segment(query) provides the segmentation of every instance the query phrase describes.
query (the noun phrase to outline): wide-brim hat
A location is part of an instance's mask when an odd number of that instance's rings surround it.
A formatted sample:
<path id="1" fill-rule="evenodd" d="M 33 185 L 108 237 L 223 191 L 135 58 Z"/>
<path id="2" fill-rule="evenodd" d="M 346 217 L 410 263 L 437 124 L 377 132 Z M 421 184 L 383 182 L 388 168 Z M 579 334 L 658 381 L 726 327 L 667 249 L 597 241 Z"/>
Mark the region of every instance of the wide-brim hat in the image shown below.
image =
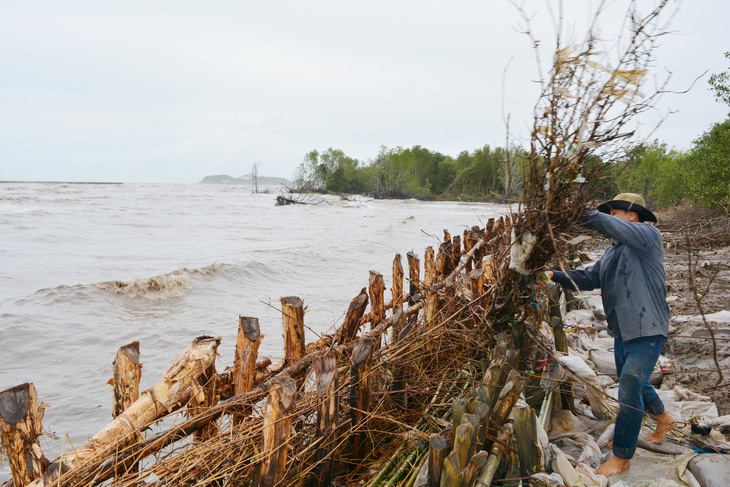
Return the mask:
<path id="1" fill-rule="evenodd" d="M 612 200 L 605 202 L 598 206 L 598 211 L 605 213 L 610 214 L 611 209 L 616 209 L 635 212 L 639 217 L 640 221 L 657 222 L 657 218 L 651 211 L 646 208 L 645 200 L 641 195 L 634 193 L 620 193 Z"/>

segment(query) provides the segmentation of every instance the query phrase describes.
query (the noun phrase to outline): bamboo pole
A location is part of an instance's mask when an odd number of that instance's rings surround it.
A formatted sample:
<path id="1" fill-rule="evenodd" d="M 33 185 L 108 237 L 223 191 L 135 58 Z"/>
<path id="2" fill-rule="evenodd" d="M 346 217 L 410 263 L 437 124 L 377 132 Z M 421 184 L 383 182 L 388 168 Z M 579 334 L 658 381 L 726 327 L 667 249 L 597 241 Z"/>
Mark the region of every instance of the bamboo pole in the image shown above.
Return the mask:
<path id="1" fill-rule="evenodd" d="M 37 479 L 29 485 L 34 487 L 59 481 L 59 473 L 81 467 L 88 459 L 104 457 L 118 451 L 136 440 L 141 429 L 169 412 L 182 406 L 195 394 L 201 398 L 205 391 L 200 386 L 198 380 L 215 360 L 220 338 L 204 336 L 193 340 L 155 385 L 142 393 L 139 399 L 105 427 L 72 452 L 55 459 L 46 470 L 43 481 Z"/>
<path id="2" fill-rule="evenodd" d="M 244 394 L 253 388 L 256 376 L 256 367 L 258 350 L 264 337 L 260 331 L 259 319 L 254 317 L 239 316 L 239 323 L 235 354 L 234 358 L 233 379 L 233 395 Z"/>
<path id="3" fill-rule="evenodd" d="M 467 420 L 457 427 L 455 432 L 454 449 L 457 453 L 460 469 L 465 469 L 472 455 L 472 451 L 474 428 Z"/>
<path id="4" fill-rule="evenodd" d="M 7 457 L 14 486 L 24 486 L 41 477 L 48 463 L 40 448 L 38 438 L 42 433 L 42 421 L 46 404 L 38 405 L 36 389 L 32 383 L 23 384 L 0 392 L 0 444 Z"/>
<path id="5" fill-rule="evenodd" d="M 112 417 L 115 418 L 124 412 L 124 410 L 136 401 L 139 397 L 139 386 L 141 377 L 142 365 L 140 361 L 139 341 L 135 341 L 119 348 L 116 356 L 113 362 L 113 378 L 112 380 L 114 393 Z"/>
<path id="6" fill-rule="evenodd" d="M 497 440 L 491 448 L 489 456 L 486 464 L 479 475 L 476 480 L 475 485 L 479 487 L 489 487 L 491 484 L 504 452 L 504 446 L 508 441 L 512 431 L 512 425 L 509 423 L 499 429 Z"/>
<path id="7" fill-rule="evenodd" d="M 316 390 L 318 398 L 317 421 L 317 437 L 322 439 L 314 457 L 315 465 L 308 486 L 312 487 L 317 486 L 322 487 L 331 485 L 334 460 L 334 447 L 337 442 L 336 434 L 337 420 L 339 412 L 339 399 L 336 394 L 338 387 L 337 364 L 337 357 L 334 352 L 314 360 L 313 364 L 316 375 Z"/>
<path id="8" fill-rule="evenodd" d="M 492 445 L 492 440 L 495 436 L 499 427 L 506 422 L 513 407 L 519 398 L 525 383 L 518 371 L 511 371 L 507 381 L 501 391 L 498 399 L 495 405 L 491 410 L 490 415 L 490 424 L 485 442 L 485 449 L 489 449 Z"/>
<path id="9" fill-rule="evenodd" d="M 459 463 L 459 457 L 457 451 L 452 451 L 445 459 L 440 481 L 440 487 L 466 487 L 464 484 L 464 473 Z"/>
<path id="10" fill-rule="evenodd" d="M 368 296 L 366 288 L 362 288 L 359 295 L 354 298 L 350 303 L 343 323 L 338 330 L 336 334 L 335 343 L 340 344 L 347 343 L 353 340 L 359 331 L 361 319 L 363 316 L 368 303 Z"/>
<path id="11" fill-rule="evenodd" d="M 352 385 L 350 401 L 351 405 L 351 413 L 352 425 L 354 431 L 351 437 L 351 447 L 353 461 L 356 463 L 360 461 L 364 458 L 364 454 L 366 434 L 363 427 L 363 423 L 369 410 L 370 386 L 370 373 L 372 361 L 372 355 L 375 347 L 373 340 L 361 340 L 355 347 L 352 354 L 351 359 L 353 366 L 351 370 L 352 378 Z"/>
<path id="12" fill-rule="evenodd" d="M 384 295 L 385 287 L 382 274 L 371 270 L 369 280 L 369 292 L 372 314 L 371 323 L 371 327 L 373 327 L 385 320 L 385 308 Z"/>
<path id="13" fill-rule="evenodd" d="M 514 409 L 515 423 L 515 435 L 517 442 L 517 450 L 519 459 L 520 473 L 520 477 L 527 477 L 540 471 L 540 453 L 538 445 L 537 432 L 537 418 L 534 409 L 530 407 L 521 407 Z"/>
<path id="14" fill-rule="evenodd" d="M 288 376 L 284 376 L 279 378 L 272 384 L 267 402 L 263 420 L 263 433 L 262 456 L 258 486 L 269 487 L 276 485 L 283 477 L 286 465 L 288 446 L 287 440 L 292 419 L 289 414 L 292 409 L 297 388 L 295 380 Z"/>
<path id="15" fill-rule="evenodd" d="M 475 481 L 478 475 L 482 470 L 486 464 L 489 456 L 488 452 L 481 451 L 474 454 L 471 458 L 466 468 L 466 471 L 464 475 L 464 486 L 471 486 Z"/>
<path id="16" fill-rule="evenodd" d="M 428 478 L 428 487 L 439 487 L 444 461 L 449 451 L 448 441 L 446 435 L 432 434 L 429 441 L 429 455 Z"/>
<path id="17" fill-rule="evenodd" d="M 285 364 L 288 364 L 299 359 L 304 355 L 305 347 L 304 320 L 304 311 L 303 302 L 300 297 L 292 296 L 281 298 L 282 312 L 282 319 L 284 331 L 285 353 Z"/>

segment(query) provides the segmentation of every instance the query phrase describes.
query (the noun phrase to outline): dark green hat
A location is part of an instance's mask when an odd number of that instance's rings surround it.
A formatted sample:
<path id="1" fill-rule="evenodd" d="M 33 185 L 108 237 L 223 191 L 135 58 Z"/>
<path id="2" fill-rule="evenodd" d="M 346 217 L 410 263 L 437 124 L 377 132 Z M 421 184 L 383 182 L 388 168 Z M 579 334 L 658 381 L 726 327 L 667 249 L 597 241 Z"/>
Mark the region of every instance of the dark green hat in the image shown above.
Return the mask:
<path id="1" fill-rule="evenodd" d="M 605 213 L 610 214 L 611 209 L 616 209 L 635 212 L 639 217 L 640 221 L 657 222 L 656 216 L 645 207 L 645 200 L 641 195 L 634 193 L 621 193 L 612 200 L 605 202 L 598 206 L 598 211 Z"/>

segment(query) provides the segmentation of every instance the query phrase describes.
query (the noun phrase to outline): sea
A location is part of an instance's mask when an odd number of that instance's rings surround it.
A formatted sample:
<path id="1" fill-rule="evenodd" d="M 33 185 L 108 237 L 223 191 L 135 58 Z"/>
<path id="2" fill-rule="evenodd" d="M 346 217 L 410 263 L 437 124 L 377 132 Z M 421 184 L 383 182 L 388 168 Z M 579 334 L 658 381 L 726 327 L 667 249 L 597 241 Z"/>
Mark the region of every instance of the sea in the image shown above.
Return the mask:
<path id="1" fill-rule="evenodd" d="M 254 194 L 248 186 L 205 184 L 145 184 L 15 183 L 0 183 L 0 391 L 31 381 L 36 387 L 39 400 L 46 405 L 41 446 L 48 459 L 83 443 L 112 419 L 112 362 L 119 347 L 136 340 L 140 342 L 142 369 L 141 391 L 152 386 L 195 336 L 208 335 L 222 337 L 216 368 L 222 371 L 233 362 L 239 315 L 258 317 L 264 337 L 258 356 L 282 357 L 280 297 L 297 295 L 304 301 L 307 342 L 341 324 L 349 302 L 368 284 L 370 269 L 384 274 L 387 301 L 390 297 L 392 263 L 396 252 L 405 257 L 408 250 L 422 255 L 428 246 L 438 247 L 446 228 L 454 235 L 507 212 L 507 206 L 487 203 L 386 200 L 352 197 L 293 195 L 306 204 L 274 205 L 280 188 L 268 187 Z M 0 482 L 10 478 L 6 459 L 0 466 Z"/>

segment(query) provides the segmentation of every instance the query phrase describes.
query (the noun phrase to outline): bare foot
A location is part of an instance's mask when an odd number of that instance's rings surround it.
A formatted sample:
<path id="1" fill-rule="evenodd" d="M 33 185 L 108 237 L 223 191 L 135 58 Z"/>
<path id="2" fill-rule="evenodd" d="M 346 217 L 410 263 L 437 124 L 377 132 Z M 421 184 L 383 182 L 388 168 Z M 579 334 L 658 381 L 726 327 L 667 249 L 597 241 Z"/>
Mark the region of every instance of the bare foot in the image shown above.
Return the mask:
<path id="1" fill-rule="evenodd" d="M 677 421 L 665 411 L 663 413 L 656 417 L 657 425 L 655 431 L 647 435 L 646 440 L 651 443 L 656 444 L 661 444 L 665 437 L 666 433 L 670 431 L 676 427 Z"/>
<path id="2" fill-rule="evenodd" d="M 600 475 L 607 477 L 609 477 L 619 473 L 629 468 L 630 464 L 630 460 L 617 457 L 618 456 L 613 455 L 597 469 L 594 473 Z"/>

